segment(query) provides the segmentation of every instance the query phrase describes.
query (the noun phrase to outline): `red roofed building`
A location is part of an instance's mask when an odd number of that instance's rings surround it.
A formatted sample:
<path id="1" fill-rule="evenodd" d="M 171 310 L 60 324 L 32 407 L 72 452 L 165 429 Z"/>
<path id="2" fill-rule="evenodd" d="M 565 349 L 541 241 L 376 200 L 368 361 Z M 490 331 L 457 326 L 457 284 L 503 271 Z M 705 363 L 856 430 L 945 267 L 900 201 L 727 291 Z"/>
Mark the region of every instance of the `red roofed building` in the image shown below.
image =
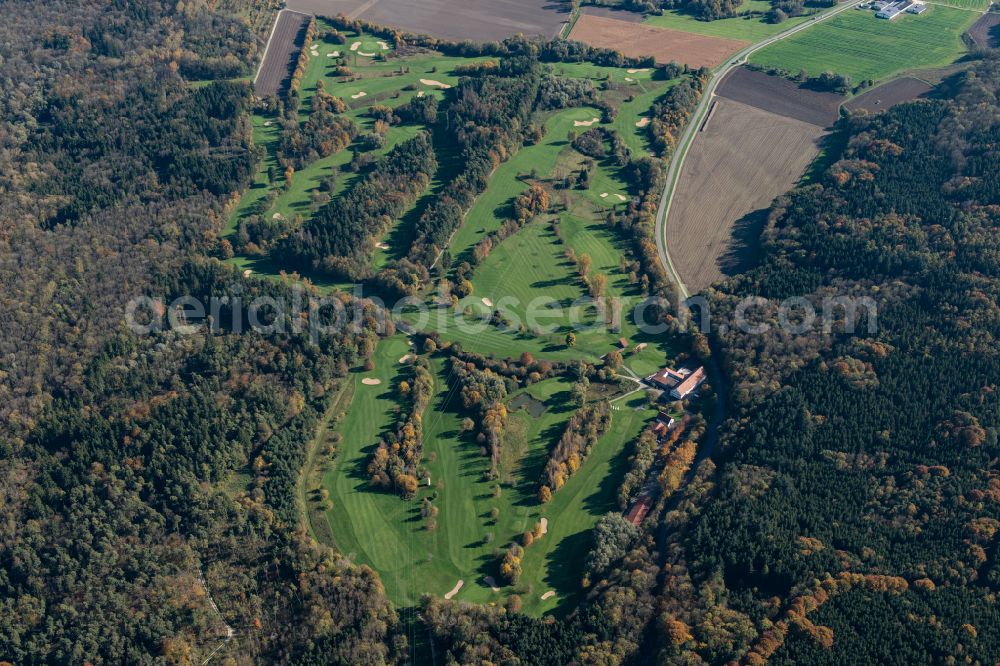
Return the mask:
<path id="1" fill-rule="evenodd" d="M 625 519 L 636 526 L 640 525 L 647 515 L 652 505 L 652 498 L 648 495 L 644 495 L 633 505 L 625 516 Z"/>
<path id="2" fill-rule="evenodd" d="M 649 377 L 649 381 L 663 390 L 669 390 L 672 398 L 677 399 L 682 399 L 696 389 L 707 378 L 703 365 L 693 370 L 685 368 L 678 369 L 666 368 Z"/>

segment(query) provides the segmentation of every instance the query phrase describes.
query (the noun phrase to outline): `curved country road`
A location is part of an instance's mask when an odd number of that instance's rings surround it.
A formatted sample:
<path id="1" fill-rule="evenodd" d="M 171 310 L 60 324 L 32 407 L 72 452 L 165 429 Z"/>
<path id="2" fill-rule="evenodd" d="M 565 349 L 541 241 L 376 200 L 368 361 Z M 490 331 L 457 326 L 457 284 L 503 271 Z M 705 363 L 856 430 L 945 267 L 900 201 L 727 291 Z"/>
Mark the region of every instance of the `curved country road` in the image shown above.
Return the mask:
<path id="1" fill-rule="evenodd" d="M 821 13 L 806 21 L 744 48 L 716 69 L 710 79 L 706 82 L 700 102 L 693 113 L 670 161 L 666 177 L 666 184 L 656 213 L 655 232 L 657 248 L 660 260 L 677 286 L 682 299 L 687 299 L 690 295 L 686 286 L 671 261 L 666 241 L 666 222 L 677 183 L 686 155 L 711 104 L 718 86 L 726 75 L 735 68 L 744 64 L 753 53 L 769 45 L 788 37 L 855 6 L 860 0 L 850 0 Z"/>

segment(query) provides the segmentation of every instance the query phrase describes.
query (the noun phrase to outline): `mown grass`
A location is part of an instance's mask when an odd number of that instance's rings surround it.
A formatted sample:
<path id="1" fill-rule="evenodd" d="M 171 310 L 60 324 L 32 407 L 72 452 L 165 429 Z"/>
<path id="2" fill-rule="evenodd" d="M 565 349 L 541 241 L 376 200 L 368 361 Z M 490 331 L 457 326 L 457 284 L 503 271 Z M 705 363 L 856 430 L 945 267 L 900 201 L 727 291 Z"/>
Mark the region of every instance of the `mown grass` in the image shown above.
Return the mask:
<path id="1" fill-rule="evenodd" d="M 796 74 L 801 70 L 812 76 L 828 71 L 849 76 L 854 84 L 869 79 L 879 81 L 905 70 L 946 65 L 961 57 L 967 50 L 960 36 L 977 17 L 976 13 L 931 4 L 923 15 L 904 14 L 891 21 L 876 18 L 872 12 L 852 10 L 840 14 L 767 47 L 751 56 L 750 63 L 784 69 Z"/>
<path id="2" fill-rule="evenodd" d="M 751 0 L 742 4 L 740 8 L 741 16 L 711 21 L 702 21 L 680 10 L 667 10 L 661 15 L 651 15 L 643 21 L 649 25 L 710 36 L 756 42 L 776 34 L 805 21 L 809 17 L 803 16 L 790 18 L 781 23 L 774 24 L 766 22 L 761 14 L 771 9 L 771 3 L 764 0 Z"/>
<path id="3" fill-rule="evenodd" d="M 450 250 L 453 259 L 457 261 L 468 258 L 475 244 L 486 235 L 498 229 L 504 221 L 512 216 L 512 205 L 515 198 L 529 187 L 527 179 L 533 172 L 539 177 L 546 177 L 553 169 L 561 149 L 568 144 L 567 135 L 572 128 L 580 132 L 588 127 L 574 127 L 574 121 L 589 121 L 595 117 L 600 118 L 601 112 L 591 107 L 565 109 L 553 114 L 544 123 L 545 135 L 539 143 L 521 148 L 513 157 L 499 165 L 492 175 L 487 190 L 481 194 L 466 216 L 464 223 L 451 239 Z"/>
<path id="4" fill-rule="evenodd" d="M 351 374 L 356 397 L 334 429 L 343 437 L 335 462 L 326 472 L 323 481 L 334 507 L 325 516 L 340 551 L 377 570 L 391 599 L 400 606 L 416 603 L 422 593 L 444 595 L 460 578 L 465 584 L 455 598 L 474 602 L 501 601 L 516 588 L 507 587 L 495 594 L 484 581 L 487 574 L 499 579 L 495 552 L 533 527 L 544 514 L 549 520 L 549 533 L 529 548 L 523 562 L 524 572 L 518 585 L 527 611 L 536 614 L 553 609 L 577 593 L 579 569 L 587 550 L 579 547 L 601 514 L 616 509 L 614 498 L 626 454 L 625 443 L 635 436 L 650 414 L 643 405 L 614 412 L 611 430 L 597 445 L 582 467 L 544 508 L 534 496 L 549 448 L 555 443 L 572 411 L 569 381 L 557 377 L 524 389 L 549 406 L 539 418 L 529 418 L 524 410 L 511 412 L 516 434 L 524 439 L 521 455 L 499 497 L 493 496 L 494 483 L 483 479 L 489 464 L 471 434 L 461 432 L 461 421 L 466 415 L 439 356 L 432 361 L 436 374 L 436 394 L 424 416 L 425 460 L 434 485 L 421 488 L 417 498 L 407 502 L 395 495 L 372 488 L 367 482 L 366 463 L 380 433 L 394 426 L 397 418 L 394 396 L 402 367 L 397 360 L 409 350 L 402 335 L 382 341 L 375 353 L 376 370 Z M 421 499 L 436 494 L 437 528 L 429 531 L 419 512 Z M 548 589 L 556 590 L 558 596 L 543 603 L 539 596 Z M 381 385 L 365 386 L 362 377 L 379 377 Z M 490 515 L 495 506 L 501 512 L 495 522 Z"/>
<path id="5" fill-rule="evenodd" d="M 309 56 L 300 87 L 299 121 L 303 122 L 307 119 L 312 99 L 321 80 L 326 91 L 343 99 L 350 106 L 346 114 L 356 123 L 362 133 L 371 131 L 375 122 L 365 114 L 373 104 L 397 106 L 420 94 L 442 97 L 445 91 L 435 86 L 421 83 L 420 78 L 453 85 L 459 80 L 454 71 L 455 66 L 483 59 L 448 57 L 434 52 L 403 58 L 382 58 L 392 52 L 381 50 L 375 37 L 349 31 L 346 44 L 334 44 L 321 38 L 316 42 L 319 56 Z M 276 153 L 281 130 L 274 114 L 257 113 L 253 118 L 254 144 L 264 148 L 265 153 L 252 184 L 230 216 L 224 235 L 234 234 L 241 218 L 272 190 L 279 192 L 273 203 L 263 214 L 267 219 L 279 214 L 289 221 L 309 218 L 313 213 L 311 195 L 329 175 L 336 175 L 336 184 L 330 195 L 335 197 L 349 189 L 361 174 L 342 169 L 351 161 L 354 149 L 349 147 L 327 157 L 318 159 L 293 174 L 292 185 L 286 189 L 284 185 L 283 170 L 278 163 Z M 382 240 L 390 248 L 377 250 L 372 260 L 376 268 L 403 254 L 410 236 L 393 226 Z M 426 129 L 419 124 L 391 125 L 386 137 L 386 146 L 372 153 L 381 157 L 399 143 L 415 136 Z M 277 273 L 268 261 L 249 257 L 236 257 L 230 261 L 242 270 L 251 269 L 258 273 Z M 353 74 L 350 78 L 338 77 L 335 72 L 340 59 L 327 56 L 338 50 Z M 350 288 L 348 283 L 318 279 L 316 283 L 331 288 Z M 361 40 L 359 51 L 350 52 L 350 45 Z M 359 52 L 376 52 L 376 57 L 361 56 Z M 441 183 L 436 181 L 431 184 L 431 190 L 440 187 Z M 367 93 L 364 97 L 351 98 L 361 92 Z"/>
<path id="6" fill-rule="evenodd" d="M 401 416 L 397 385 L 404 367 L 397 360 L 410 350 L 405 337 L 398 335 L 380 342 L 375 354 L 375 371 L 353 371 L 313 445 L 320 447 L 336 432 L 341 439 L 334 459 L 312 459 L 301 493 L 313 535 L 377 571 L 391 599 L 400 607 L 414 605 L 424 593 L 443 595 L 460 579 L 466 581 L 456 599 L 477 602 L 501 601 L 515 590 L 522 595 L 525 611 L 534 614 L 565 611 L 578 593 L 580 571 L 590 545 L 590 530 L 604 512 L 617 510 L 615 495 L 625 464 L 626 446 L 652 414 L 641 397 L 614 412 L 611 432 L 602 438 L 583 466 L 544 508 L 534 496 L 548 454 L 573 411 L 570 381 L 555 377 L 523 389 L 549 407 L 539 418 L 513 410 L 503 458 L 504 480 L 499 498 L 493 495 L 494 483 L 483 480 L 489 465 L 473 435 L 460 429 L 466 414 L 439 354 L 431 359 L 436 378 L 435 395 L 424 415 L 425 464 L 433 481 L 410 503 L 368 484 L 367 461 L 383 432 L 393 428 Z M 599 196 L 601 192 L 628 194 L 628 187 L 615 168 L 600 160 L 589 191 L 564 191 L 566 210 L 558 212 L 564 243 L 556 238 L 546 215 L 500 245 L 475 274 L 475 303 L 485 295 L 497 301 L 510 294 L 524 304 L 540 294 L 570 302 L 585 294 L 576 268 L 563 257 L 567 247 L 592 256 L 594 270 L 609 275 L 609 294 L 628 298 L 638 294 L 618 268 L 625 242 L 602 223 L 600 209 L 623 204 Z M 468 60 L 427 53 L 400 61 L 370 58 L 348 51 L 358 35 L 348 35 L 347 45 L 319 44 L 302 81 L 300 119 L 305 119 L 318 82 L 350 104 L 349 115 L 367 132 L 372 124 L 364 112 L 373 103 L 396 105 L 417 94 L 445 94 L 418 81 L 422 78 L 455 84 L 454 65 Z M 452 257 L 466 255 L 480 238 L 507 220 L 513 198 L 527 187 L 532 169 L 540 181 L 579 168 L 580 156 L 568 146 L 568 133 L 588 130 L 572 122 L 601 116 L 595 108 L 575 108 L 543 115 L 547 132 L 541 144 L 526 147 L 499 167 L 452 243 Z M 479 329 L 457 329 L 450 311 L 444 320 L 426 326 L 471 350 L 500 357 L 519 356 L 524 350 L 551 360 L 583 359 L 596 364 L 622 334 L 635 343 L 645 339 L 627 322 L 619 335 L 603 326 L 579 333 L 576 347 L 566 347 L 564 330 L 538 336 L 485 324 Z M 562 66 L 564 75 L 594 78 L 606 96 L 621 105 L 614 125 L 636 151 L 646 151 L 645 132 L 633 125 L 671 82 L 652 80 L 651 73 L 575 64 Z M 357 176 L 339 170 L 351 157 L 348 149 L 303 168 L 265 214 L 279 213 L 289 219 L 311 215 L 310 195 L 324 177 L 338 170 L 334 197 L 347 190 Z M 496 552 L 533 527 L 544 514 L 549 520 L 549 533 L 526 550 L 520 584 L 495 594 L 483 580 L 488 574 L 499 580 Z M 252 187 L 235 210 L 228 229 L 232 233 L 241 215 L 269 191 L 268 166 L 279 172 L 274 155 L 279 131 L 273 119 L 259 114 L 253 119 L 254 139 L 267 153 Z M 399 255 L 408 243 L 407 227 L 430 194 L 426 194 L 385 236 L 390 248 L 375 254 L 375 267 Z M 647 350 L 627 360 L 642 375 L 659 367 L 670 346 L 665 337 L 652 336 Z M 281 268 L 265 260 L 237 256 L 230 263 L 268 277 L 278 277 Z M 332 49 L 349 54 L 348 64 L 360 79 L 346 82 L 333 75 Z M 420 512 L 420 499 L 434 494 L 439 511 L 436 530 L 428 530 Z M 417 126 L 392 126 L 386 149 L 424 129 Z M 324 512 L 317 493 L 319 484 L 328 491 L 332 509 Z M 350 289 L 352 284 L 316 280 L 321 289 Z M 445 164 L 429 191 L 439 188 L 452 165 Z M 360 51 L 374 51 L 375 39 L 363 36 Z M 382 380 L 376 387 L 360 383 L 365 376 Z M 549 589 L 557 595 L 544 602 L 539 597 Z M 500 513 L 495 522 L 490 515 L 494 506 Z"/>

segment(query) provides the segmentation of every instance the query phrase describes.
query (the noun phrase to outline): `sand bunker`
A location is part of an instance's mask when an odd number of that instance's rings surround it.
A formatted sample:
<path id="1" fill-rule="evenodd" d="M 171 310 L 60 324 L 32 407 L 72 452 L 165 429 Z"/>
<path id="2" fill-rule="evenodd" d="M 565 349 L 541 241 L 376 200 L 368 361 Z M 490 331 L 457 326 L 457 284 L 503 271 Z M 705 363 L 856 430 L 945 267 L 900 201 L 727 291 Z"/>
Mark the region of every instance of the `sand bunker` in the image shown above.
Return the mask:
<path id="1" fill-rule="evenodd" d="M 590 120 L 584 121 L 574 121 L 574 126 L 590 126 L 598 122 L 599 122 L 599 118 L 594 117 Z"/>
<path id="2" fill-rule="evenodd" d="M 627 201 L 627 197 L 621 194 L 615 194 L 614 196 L 618 198 L 621 202 Z"/>
<path id="3" fill-rule="evenodd" d="M 327 53 L 327 57 L 335 58 L 340 56 L 340 51 L 338 50 L 339 51 L 335 51 Z"/>
<path id="4" fill-rule="evenodd" d="M 551 590 L 550 590 L 541 595 L 541 599 L 543 600 L 547 600 L 552 597 L 555 596 L 555 592 Z"/>
<path id="5" fill-rule="evenodd" d="M 356 51 L 360 48 L 362 42 L 358 41 L 355 41 L 350 47 L 351 52 Z"/>
<path id="6" fill-rule="evenodd" d="M 245 269 L 243 272 L 243 277 L 249 277 L 252 273 L 253 272 L 252 269 Z"/>
<path id="7" fill-rule="evenodd" d="M 386 250 L 390 249 L 389 245 L 383 242 L 379 242 L 375 244 L 375 247 L 379 249 Z"/>
<path id="8" fill-rule="evenodd" d="M 367 57 L 373 57 L 377 54 L 374 52 L 365 52 L 358 50 L 360 51 L 357 51 L 358 55 L 359 55 Z"/>
<path id="9" fill-rule="evenodd" d="M 384 41 L 378 41 L 377 43 L 382 50 L 389 50 L 390 47 L 389 44 Z"/>
<path id="10" fill-rule="evenodd" d="M 273 122 L 269 120 L 263 123 L 265 127 L 269 127 L 272 126 Z"/>
<path id="11" fill-rule="evenodd" d="M 449 600 L 461 589 L 464 584 L 464 580 L 460 579 L 450 591 L 444 595 L 444 598 Z"/>
<path id="12" fill-rule="evenodd" d="M 626 77 L 623 79 L 627 82 L 635 82 L 635 79 L 630 77 Z"/>
<path id="13" fill-rule="evenodd" d="M 610 195 L 606 192 L 604 192 L 600 194 L 600 195 L 601 198 L 605 198 Z"/>
<path id="14" fill-rule="evenodd" d="M 372 386 L 381 384 L 381 380 L 376 378 L 366 377 L 361 380 L 364 385 Z"/>
<path id="15" fill-rule="evenodd" d="M 420 91 L 417 93 L 417 97 L 423 97 L 425 96 L 425 92 L 424 91 Z"/>
<path id="16" fill-rule="evenodd" d="M 400 357 L 398 362 L 401 364 L 407 363 L 414 356 L 411 354 L 405 354 L 404 356 Z"/>
<path id="17" fill-rule="evenodd" d="M 634 124 L 638 128 L 643 128 L 648 126 L 651 121 L 650 117 L 642 117 Z"/>
<path id="18" fill-rule="evenodd" d="M 547 533 L 548 522 L 547 518 L 543 517 L 540 520 L 540 534 L 543 535 Z"/>
<path id="19" fill-rule="evenodd" d="M 284 216 L 279 212 L 277 212 L 272 215 L 272 219 L 275 220 L 283 220 Z"/>
<path id="20" fill-rule="evenodd" d="M 449 89 L 453 86 L 443 83 L 439 81 L 430 79 L 425 79 L 421 78 L 420 82 L 425 85 L 435 87 L 442 89 Z"/>
<path id="21" fill-rule="evenodd" d="M 352 99 L 358 99 L 367 96 L 367 93 L 363 91 L 359 92 L 359 93 L 352 95 L 351 96 Z"/>
<path id="22" fill-rule="evenodd" d="M 490 587 L 493 592 L 500 592 L 500 587 L 497 586 L 495 579 L 492 576 L 488 575 L 484 577 L 484 582 Z"/>
<path id="23" fill-rule="evenodd" d="M 485 306 L 489 307 L 493 307 L 493 302 L 488 298 L 482 298 L 481 301 Z"/>
<path id="24" fill-rule="evenodd" d="M 649 71 L 649 68 L 631 68 L 626 70 L 629 74 L 633 74 L 645 72 Z"/>

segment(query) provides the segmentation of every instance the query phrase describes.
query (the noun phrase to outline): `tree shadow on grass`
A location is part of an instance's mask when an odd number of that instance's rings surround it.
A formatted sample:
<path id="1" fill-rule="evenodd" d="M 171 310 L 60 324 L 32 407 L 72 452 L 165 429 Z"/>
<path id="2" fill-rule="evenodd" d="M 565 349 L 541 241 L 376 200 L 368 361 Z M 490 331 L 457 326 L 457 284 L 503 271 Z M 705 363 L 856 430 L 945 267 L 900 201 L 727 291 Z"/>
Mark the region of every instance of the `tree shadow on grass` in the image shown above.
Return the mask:
<path id="1" fill-rule="evenodd" d="M 552 424 L 539 433 L 538 439 L 545 443 L 545 446 L 537 446 L 529 449 L 528 453 L 522 458 L 520 468 L 520 481 L 512 487 L 518 498 L 511 504 L 522 507 L 532 507 L 538 505 L 537 492 L 540 481 L 552 447 L 557 443 L 563 432 L 564 425 L 562 421 Z M 553 396 L 547 403 L 562 404 L 554 402 L 558 396 L 564 394 L 568 395 L 568 391 Z M 553 407 L 553 411 L 557 412 L 566 410 Z"/>
<path id="2" fill-rule="evenodd" d="M 610 462 L 609 470 L 601 480 L 596 490 L 583 499 L 583 507 L 589 514 L 599 517 L 609 512 L 618 511 L 617 498 L 617 491 L 620 483 L 629 468 L 628 459 L 632 449 L 631 441 L 627 441 L 613 457 Z M 597 445 L 609 446 L 614 442 L 604 442 Z"/>
<path id="3" fill-rule="evenodd" d="M 557 596 L 557 605 L 553 612 L 556 617 L 562 617 L 576 607 L 580 589 L 580 583 L 585 559 L 594 544 L 591 530 L 585 530 L 563 538 L 558 544 L 546 557 L 548 566 L 544 581 L 546 588 L 555 591 Z M 539 595 L 547 590 L 534 590 Z"/>

